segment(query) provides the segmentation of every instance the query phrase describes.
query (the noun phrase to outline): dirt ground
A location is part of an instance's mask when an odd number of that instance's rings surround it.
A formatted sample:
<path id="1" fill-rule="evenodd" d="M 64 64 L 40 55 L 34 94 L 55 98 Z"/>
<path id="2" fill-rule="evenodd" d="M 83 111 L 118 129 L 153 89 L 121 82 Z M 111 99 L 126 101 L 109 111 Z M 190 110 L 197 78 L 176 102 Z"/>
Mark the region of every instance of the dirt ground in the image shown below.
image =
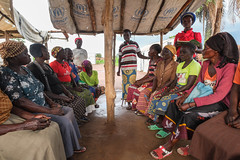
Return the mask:
<path id="1" fill-rule="evenodd" d="M 104 94 L 99 98 L 97 102 L 101 107 L 89 115 L 90 120 L 91 121 L 80 127 L 80 129 L 82 136 L 81 144 L 87 147 L 87 151 L 80 154 L 74 156 L 75 160 L 153 160 L 149 153 L 151 151 L 167 141 L 169 137 L 163 139 L 159 139 L 155 137 L 156 131 L 149 131 L 145 125 L 146 117 L 140 116 L 135 115 L 133 111 L 128 111 L 125 109 L 127 104 L 122 105 L 121 96 L 121 77 L 116 77 L 116 84 L 115 82 L 116 94 L 117 96 L 115 102 L 115 125 L 110 125 L 106 124 L 106 120 L 107 116 L 106 111 L 106 98 Z M 189 141 L 180 141 L 175 147 L 171 156 L 164 159 L 169 160 L 194 160 L 192 156 L 184 157 L 180 156 L 176 151 L 177 148 L 189 144 Z M 104 85 L 104 70 L 103 65 L 94 65 L 94 69 L 98 70 L 99 76 L 100 84 Z M 141 72 L 138 75 L 138 79 L 146 74 Z"/>

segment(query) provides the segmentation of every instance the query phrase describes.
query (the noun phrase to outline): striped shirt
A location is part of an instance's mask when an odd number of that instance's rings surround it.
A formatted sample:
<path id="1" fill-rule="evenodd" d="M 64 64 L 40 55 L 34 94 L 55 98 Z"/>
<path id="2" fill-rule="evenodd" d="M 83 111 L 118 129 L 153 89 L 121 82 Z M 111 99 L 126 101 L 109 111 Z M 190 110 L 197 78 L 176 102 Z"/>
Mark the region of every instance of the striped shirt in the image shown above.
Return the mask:
<path id="1" fill-rule="evenodd" d="M 136 42 L 129 40 L 131 41 L 127 42 L 126 41 L 120 45 L 119 50 L 119 56 L 122 56 L 121 62 L 121 66 L 122 70 L 128 70 L 137 69 L 137 56 L 136 54 L 141 51 L 140 50 L 139 46 Z"/>

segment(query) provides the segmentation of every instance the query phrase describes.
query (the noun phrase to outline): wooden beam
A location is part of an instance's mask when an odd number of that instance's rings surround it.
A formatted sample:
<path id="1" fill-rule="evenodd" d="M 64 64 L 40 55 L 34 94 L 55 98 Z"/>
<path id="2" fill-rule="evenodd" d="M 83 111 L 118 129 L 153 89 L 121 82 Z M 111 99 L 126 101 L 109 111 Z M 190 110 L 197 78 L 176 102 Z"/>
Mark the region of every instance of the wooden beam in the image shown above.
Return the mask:
<path id="1" fill-rule="evenodd" d="M 76 20 L 73 13 L 73 0 L 68 0 L 68 2 L 70 6 L 69 5 L 70 9 L 70 15 L 72 19 L 76 29 L 76 33 L 80 33 L 78 26 L 76 22 Z"/>
<path id="2" fill-rule="evenodd" d="M 150 30 L 151 33 L 152 31 L 154 26 L 156 22 L 157 18 L 162 10 L 163 7 L 165 3 L 165 0 L 163 0 L 159 9 L 155 17 L 151 27 Z"/>
<path id="3" fill-rule="evenodd" d="M 145 3 L 144 8 L 141 15 L 140 19 L 134 32 L 132 33 L 136 33 L 136 32 L 138 28 L 145 13 L 147 6 L 148 0 L 146 0 Z"/>
<path id="4" fill-rule="evenodd" d="M 115 119 L 114 115 L 114 111 L 115 103 L 114 102 L 116 95 L 113 83 L 113 71 L 112 56 L 113 28 L 113 6 L 114 0 L 105 0 L 105 17 L 104 30 L 105 50 L 104 60 L 105 74 L 105 85 L 106 87 L 105 91 L 107 104 L 107 123 L 110 124 L 114 123 L 114 119 Z"/>
<path id="5" fill-rule="evenodd" d="M 16 24 L 6 15 L 1 11 L 0 10 L 0 14 L 8 20 L 14 25 Z"/>
<path id="6" fill-rule="evenodd" d="M 125 7 L 126 1 L 125 0 L 121 0 L 121 4 L 120 17 L 120 31 L 123 31 L 124 21 L 124 19 Z"/>
<path id="7" fill-rule="evenodd" d="M 94 8 L 92 0 L 87 0 L 87 2 L 89 10 L 91 20 L 92 30 L 95 31 L 96 31 L 96 19 L 95 15 Z"/>
<path id="8" fill-rule="evenodd" d="M 180 14 L 184 11 L 193 0 L 188 0 L 182 7 L 170 22 L 167 26 L 166 28 L 172 28 L 173 23 L 175 22 L 178 17 L 179 19 Z"/>

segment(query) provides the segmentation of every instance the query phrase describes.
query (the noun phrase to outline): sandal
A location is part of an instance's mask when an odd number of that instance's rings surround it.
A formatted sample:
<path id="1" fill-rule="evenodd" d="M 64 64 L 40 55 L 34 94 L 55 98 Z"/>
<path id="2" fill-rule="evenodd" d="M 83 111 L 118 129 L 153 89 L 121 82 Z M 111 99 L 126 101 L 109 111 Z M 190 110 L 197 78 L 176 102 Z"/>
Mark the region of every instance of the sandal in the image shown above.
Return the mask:
<path id="1" fill-rule="evenodd" d="M 76 153 L 81 153 L 86 151 L 86 147 L 82 147 L 78 150 L 74 150 L 74 153 L 78 154 Z"/>
<path id="2" fill-rule="evenodd" d="M 164 138 L 166 138 L 169 134 L 170 136 L 170 132 L 166 132 L 163 130 L 158 131 L 155 135 L 156 137 L 161 139 Z"/>
<path id="3" fill-rule="evenodd" d="M 132 106 L 129 106 L 125 109 L 130 110 L 132 109 Z"/>
<path id="4" fill-rule="evenodd" d="M 135 114 L 138 116 L 143 116 L 143 114 L 141 112 L 137 111 L 135 111 Z"/>
<path id="5" fill-rule="evenodd" d="M 172 154 L 172 151 L 168 151 L 164 148 L 166 147 L 160 146 L 158 146 L 160 147 L 150 152 L 151 156 L 155 159 L 159 159 L 157 160 L 161 159 L 160 160 Z M 164 152 L 164 156 L 163 154 Z"/>
<path id="6" fill-rule="evenodd" d="M 148 129 L 151 130 L 160 130 L 164 129 L 159 127 L 156 125 L 157 124 L 148 126 Z"/>
<path id="7" fill-rule="evenodd" d="M 186 147 L 181 147 L 177 149 L 177 153 L 183 156 L 188 156 L 189 154 L 188 149 L 189 151 L 189 145 L 186 145 Z"/>
<path id="8" fill-rule="evenodd" d="M 150 125 L 154 125 L 156 123 L 151 119 L 150 118 L 144 123 L 149 126 Z"/>

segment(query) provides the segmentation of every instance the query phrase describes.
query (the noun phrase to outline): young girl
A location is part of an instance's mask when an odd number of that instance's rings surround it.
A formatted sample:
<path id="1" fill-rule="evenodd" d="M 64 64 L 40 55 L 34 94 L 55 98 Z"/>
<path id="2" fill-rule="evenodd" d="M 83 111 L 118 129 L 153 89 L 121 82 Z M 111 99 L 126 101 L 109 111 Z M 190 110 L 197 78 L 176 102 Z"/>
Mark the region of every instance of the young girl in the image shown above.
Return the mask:
<path id="1" fill-rule="evenodd" d="M 127 108 L 128 110 L 133 109 L 131 110 L 136 110 L 136 107 L 140 93 L 144 95 L 147 94 L 149 94 L 151 90 L 150 90 L 153 84 L 154 83 L 152 83 L 155 76 L 154 77 L 154 73 L 156 69 L 157 63 L 162 59 L 159 54 L 162 50 L 161 46 L 158 44 L 153 44 L 150 48 L 149 52 L 148 54 L 150 58 L 148 71 L 146 75 L 142 78 L 136 81 L 133 85 L 129 86 L 128 90 L 127 101 L 128 102 L 132 102 L 132 106 L 130 103 L 129 106 Z"/>

